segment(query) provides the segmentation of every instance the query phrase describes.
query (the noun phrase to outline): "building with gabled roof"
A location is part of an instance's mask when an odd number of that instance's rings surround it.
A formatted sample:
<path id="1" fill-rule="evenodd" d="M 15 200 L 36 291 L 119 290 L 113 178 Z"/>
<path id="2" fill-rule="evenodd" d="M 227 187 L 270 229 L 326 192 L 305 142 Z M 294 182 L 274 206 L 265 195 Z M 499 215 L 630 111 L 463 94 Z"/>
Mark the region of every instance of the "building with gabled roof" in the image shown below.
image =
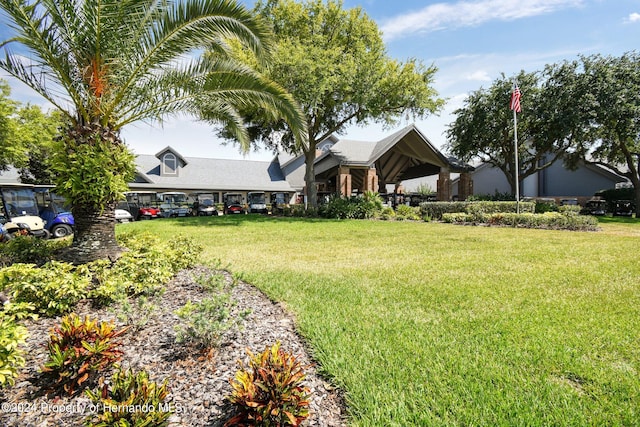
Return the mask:
<path id="1" fill-rule="evenodd" d="M 454 158 L 444 156 L 415 125 L 410 125 L 378 141 L 362 141 L 330 139 L 318 143 L 318 151 L 314 166 L 317 184 L 320 192 L 350 195 L 354 192 L 372 191 L 382 193 L 389 192 L 388 186 L 393 186 L 396 190 L 404 180 L 429 176 L 438 175 L 438 200 L 451 200 L 451 173 L 459 173 L 465 177 L 475 168 L 460 162 Z M 304 170 L 295 177 L 296 181 L 294 186 L 304 185 Z M 304 161 L 298 158 L 298 163 L 304 167 Z M 288 158 L 288 165 L 294 161 Z"/>
<path id="2" fill-rule="evenodd" d="M 414 125 L 410 125 L 378 141 L 364 141 L 342 140 L 333 135 L 318 144 L 315 162 L 316 184 L 320 192 L 348 195 L 369 191 L 388 193 L 387 186 L 393 186 L 397 190 L 403 180 L 433 175 L 438 175 L 438 200 L 451 200 L 451 172 L 466 176 L 474 167 L 462 164 L 453 158 L 444 156 Z M 305 184 L 304 179 L 305 169 L 304 156 L 294 156 L 280 152 L 270 161 L 229 160 L 183 156 L 171 146 L 167 146 L 154 155 L 138 154 L 135 159 L 137 167 L 135 179 L 129 184 L 131 192 L 156 192 L 212 193 L 216 202 L 222 202 L 224 193 L 242 193 L 246 200 L 247 192 L 265 192 L 269 196 L 275 193 L 285 193 L 288 203 L 294 203 L 304 191 Z M 16 172 L 14 178 L 1 174 L 0 179 L 18 181 Z"/>

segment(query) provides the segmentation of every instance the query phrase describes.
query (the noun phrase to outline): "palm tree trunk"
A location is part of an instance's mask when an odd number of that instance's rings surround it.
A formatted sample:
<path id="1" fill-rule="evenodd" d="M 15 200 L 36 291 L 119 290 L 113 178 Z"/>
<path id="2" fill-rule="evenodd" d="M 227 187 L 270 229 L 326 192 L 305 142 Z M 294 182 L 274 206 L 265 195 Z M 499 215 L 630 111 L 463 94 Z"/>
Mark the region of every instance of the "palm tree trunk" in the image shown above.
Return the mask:
<path id="1" fill-rule="evenodd" d="M 119 257 L 123 250 L 117 243 L 115 233 L 115 204 L 110 204 L 105 207 L 103 212 L 99 212 L 93 207 L 85 205 L 77 205 L 72 208 L 75 224 L 74 240 L 71 246 L 62 250 L 57 258 L 78 265 L 94 261 L 100 259 L 109 259 L 113 261 Z"/>

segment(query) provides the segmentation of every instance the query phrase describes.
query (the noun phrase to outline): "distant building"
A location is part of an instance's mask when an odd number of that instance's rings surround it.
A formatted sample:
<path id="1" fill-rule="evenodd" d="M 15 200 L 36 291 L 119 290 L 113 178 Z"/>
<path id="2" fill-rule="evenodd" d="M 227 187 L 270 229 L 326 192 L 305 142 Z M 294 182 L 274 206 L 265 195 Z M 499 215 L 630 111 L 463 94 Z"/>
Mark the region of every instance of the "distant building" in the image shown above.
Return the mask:
<path id="1" fill-rule="evenodd" d="M 566 169 L 561 160 L 555 162 L 550 166 L 526 178 L 521 182 L 520 189 L 521 197 L 546 198 L 555 198 L 559 200 L 563 198 L 577 198 L 582 204 L 600 190 L 615 188 L 620 183 L 628 183 L 627 179 L 602 166 L 581 163 L 576 170 Z M 499 169 L 487 163 L 482 163 L 470 174 L 473 181 L 473 193 L 477 195 L 492 195 L 496 193 L 511 193 L 511 189 L 503 172 Z M 453 181 L 453 193 L 458 195 L 458 179 Z"/>

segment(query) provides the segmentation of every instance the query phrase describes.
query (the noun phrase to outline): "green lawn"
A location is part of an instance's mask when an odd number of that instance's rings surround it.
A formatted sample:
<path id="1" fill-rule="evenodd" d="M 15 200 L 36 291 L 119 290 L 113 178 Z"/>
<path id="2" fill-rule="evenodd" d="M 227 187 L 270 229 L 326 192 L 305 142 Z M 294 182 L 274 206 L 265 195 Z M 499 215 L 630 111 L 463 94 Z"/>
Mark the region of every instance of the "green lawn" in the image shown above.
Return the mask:
<path id="1" fill-rule="evenodd" d="M 404 426 L 455 425 L 467 426 L 632 425 L 640 424 L 640 221 L 605 220 L 601 232 L 573 232 L 460 226 L 432 223 L 283 219 L 252 216 L 222 217 L 146 221 L 119 226 L 119 231 L 144 228 L 167 238 L 177 234 L 189 235 L 205 246 L 205 260 L 220 260 L 276 300 L 281 301 L 295 314 L 300 331 L 310 343 L 320 367 L 346 392 L 351 426 Z"/>

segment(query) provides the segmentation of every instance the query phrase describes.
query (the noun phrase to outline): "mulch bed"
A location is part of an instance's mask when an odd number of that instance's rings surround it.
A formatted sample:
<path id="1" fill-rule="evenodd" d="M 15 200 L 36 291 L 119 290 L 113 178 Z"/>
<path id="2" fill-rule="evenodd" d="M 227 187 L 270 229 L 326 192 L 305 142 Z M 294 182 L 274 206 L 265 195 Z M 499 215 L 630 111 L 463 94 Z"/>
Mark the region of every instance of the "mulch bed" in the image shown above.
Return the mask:
<path id="1" fill-rule="evenodd" d="M 203 267 L 181 271 L 166 287 L 166 291 L 154 302 L 155 308 L 148 313 L 149 317 L 145 324 L 127 332 L 121 339 L 124 354 L 120 364 L 123 368 L 131 368 L 135 371 L 146 370 L 152 381 L 161 382 L 167 379 L 170 394 L 166 402 L 174 411 L 170 419 L 169 426 L 222 426 L 230 416 L 232 410 L 225 398 L 231 391 L 229 380 L 234 377 L 240 360 L 247 361 L 247 349 L 256 354 L 280 340 L 283 349 L 299 358 L 304 365 L 312 365 L 304 371 L 307 375 L 305 383 L 311 390 L 310 417 L 303 425 L 325 427 L 346 426 L 346 415 L 340 391 L 319 375 L 302 338 L 296 333 L 294 319 L 279 305 L 274 303 L 253 286 L 240 281 L 230 293 L 237 304 L 233 310 L 236 315 L 249 309 L 251 313 L 241 322 L 241 327 L 232 329 L 224 335 L 221 346 L 209 355 L 191 346 L 176 343 L 174 327 L 182 321 L 174 312 L 188 301 L 197 302 L 208 295 L 193 279 L 204 274 L 223 274 L 229 283 L 232 277 L 226 272 L 214 272 Z M 84 394 L 73 397 L 48 395 L 47 382 L 40 369 L 47 360 L 46 345 L 50 330 L 60 319 L 42 318 L 25 322 L 29 335 L 24 354 L 26 362 L 14 386 L 0 391 L 0 426 L 80 426 L 96 409 Z M 100 320 L 112 320 L 121 326 L 111 308 L 94 309 L 87 300 L 79 304 L 75 311 L 79 316 L 89 315 Z"/>

